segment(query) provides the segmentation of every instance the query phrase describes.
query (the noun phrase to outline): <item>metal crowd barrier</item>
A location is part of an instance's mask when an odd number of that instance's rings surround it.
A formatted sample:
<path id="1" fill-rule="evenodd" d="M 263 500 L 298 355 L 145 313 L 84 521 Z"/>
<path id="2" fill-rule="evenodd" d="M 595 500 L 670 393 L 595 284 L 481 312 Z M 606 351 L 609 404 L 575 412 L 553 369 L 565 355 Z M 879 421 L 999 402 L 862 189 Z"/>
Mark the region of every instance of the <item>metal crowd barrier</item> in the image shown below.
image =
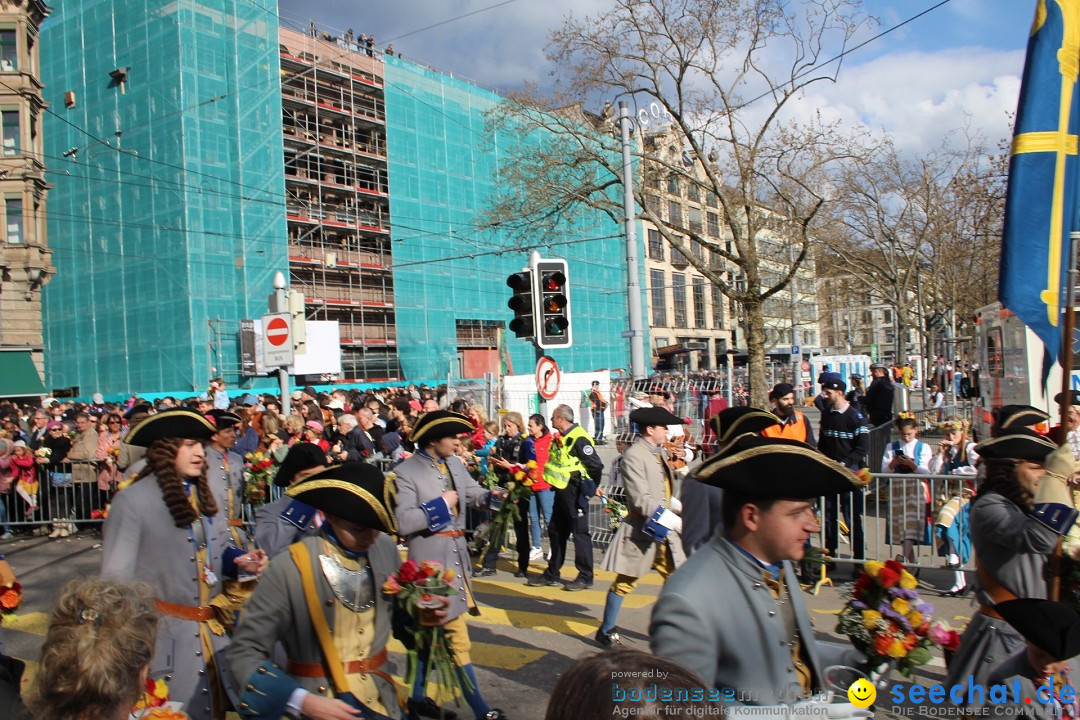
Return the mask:
<path id="1" fill-rule="evenodd" d="M 31 493 L 26 484 L 13 482 L 8 492 L 0 494 L 0 526 L 12 529 L 40 528 L 39 533 L 51 530 L 54 522 L 73 523 L 80 529 L 99 527 L 104 518 L 103 512 L 115 492 L 119 472 L 108 484 L 108 489 L 99 489 L 99 470 L 105 463 L 94 459 L 37 466 L 38 485 L 36 493 Z M 71 533 L 77 528 L 68 527 Z"/>

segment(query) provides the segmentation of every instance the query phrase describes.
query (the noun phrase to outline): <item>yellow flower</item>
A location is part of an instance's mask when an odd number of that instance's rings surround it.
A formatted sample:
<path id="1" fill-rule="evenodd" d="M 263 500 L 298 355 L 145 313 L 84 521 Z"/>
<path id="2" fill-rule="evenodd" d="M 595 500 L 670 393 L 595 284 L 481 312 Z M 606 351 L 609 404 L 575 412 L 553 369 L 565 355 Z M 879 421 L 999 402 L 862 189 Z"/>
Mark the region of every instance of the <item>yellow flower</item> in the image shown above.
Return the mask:
<path id="1" fill-rule="evenodd" d="M 908 652 L 902 641 L 897 639 L 892 642 L 887 652 L 888 656 L 895 658 L 901 658 L 906 656 Z"/>
<path id="2" fill-rule="evenodd" d="M 911 590 L 915 589 L 917 586 L 917 580 L 914 575 L 905 570 L 901 574 L 899 584 L 901 588 Z"/>
<path id="3" fill-rule="evenodd" d="M 882 568 L 884 568 L 884 563 L 877 561 L 869 561 L 864 564 L 864 571 L 871 577 L 876 579 Z"/>
<path id="4" fill-rule="evenodd" d="M 163 679 L 159 678 L 155 680 L 155 684 L 153 692 L 153 696 L 158 698 L 165 699 L 169 697 L 169 690 L 166 683 Z"/>
<path id="5" fill-rule="evenodd" d="M 895 598 L 891 604 L 893 610 L 900 615 L 906 615 L 909 610 L 909 605 L 908 601 L 902 598 Z"/>
<path id="6" fill-rule="evenodd" d="M 917 629 L 922 625 L 923 621 L 923 616 L 920 612 L 916 611 L 911 611 L 907 617 L 908 621 L 912 627 Z"/>
<path id="7" fill-rule="evenodd" d="M 872 629 L 878 626 L 882 619 L 882 614 L 874 610 L 864 610 L 862 613 L 863 626 L 868 629 Z"/>

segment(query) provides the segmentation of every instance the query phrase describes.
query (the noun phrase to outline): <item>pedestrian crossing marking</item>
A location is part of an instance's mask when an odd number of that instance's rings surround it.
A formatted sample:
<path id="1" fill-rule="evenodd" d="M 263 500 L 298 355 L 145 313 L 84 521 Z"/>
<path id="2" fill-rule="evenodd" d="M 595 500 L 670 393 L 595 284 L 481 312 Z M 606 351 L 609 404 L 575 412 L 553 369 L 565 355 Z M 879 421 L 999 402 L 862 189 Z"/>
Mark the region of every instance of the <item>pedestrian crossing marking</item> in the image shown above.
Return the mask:
<path id="1" fill-rule="evenodd" d="M 484 578 L 472 581 L 478 594 L 486 594 L 504 597 L 526 597 L 564 603 L 576 603 L 601 607 L 605 604 L 608 590 L 583 590 L 570 593 L 559 587 L 534 587 L 526 585 L 522 580 L 502 581 Z M 623 607 L 632 608 L 641 608 L 651 606 L 655 601 L 657 596 L 646 593 L 633 593 L 625 597 Z"/>
<path id="2" fill-rule="evenodd" d="M 842 608 L 835 609 L 811 609 L 813 613 L 821 614 L 834 615 L 838 615 L 842 610 Z"/>

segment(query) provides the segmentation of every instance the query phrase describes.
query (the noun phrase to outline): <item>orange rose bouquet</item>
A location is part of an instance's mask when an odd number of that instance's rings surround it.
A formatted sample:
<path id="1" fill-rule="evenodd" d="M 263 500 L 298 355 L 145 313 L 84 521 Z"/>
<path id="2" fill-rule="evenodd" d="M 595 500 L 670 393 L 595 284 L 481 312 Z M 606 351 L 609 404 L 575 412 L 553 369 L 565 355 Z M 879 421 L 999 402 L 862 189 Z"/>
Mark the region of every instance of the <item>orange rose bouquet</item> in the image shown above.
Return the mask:
<path id="1" fill-rule="evenodd" d="M 0 616 L 7 615 L 15 613 L 21 604 L 23 594 L 22 587 L 18 581 L 12 580 L 11 582 L 0 587 Z"/>

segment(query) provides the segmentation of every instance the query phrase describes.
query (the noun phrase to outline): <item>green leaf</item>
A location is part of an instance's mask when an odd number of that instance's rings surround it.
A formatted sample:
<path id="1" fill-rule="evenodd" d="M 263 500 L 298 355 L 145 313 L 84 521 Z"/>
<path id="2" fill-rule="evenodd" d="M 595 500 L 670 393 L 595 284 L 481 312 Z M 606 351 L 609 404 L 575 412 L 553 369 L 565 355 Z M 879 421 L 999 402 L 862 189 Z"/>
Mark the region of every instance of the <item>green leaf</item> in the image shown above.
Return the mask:
<path id="1" fill-rule="evenodd" d="M 932 654 L 926 647 L 917 647 L 909 652 L 905 659 L 908 665 L 913 667 L 923 665 L 929 662 L 932 658 Z"/>

